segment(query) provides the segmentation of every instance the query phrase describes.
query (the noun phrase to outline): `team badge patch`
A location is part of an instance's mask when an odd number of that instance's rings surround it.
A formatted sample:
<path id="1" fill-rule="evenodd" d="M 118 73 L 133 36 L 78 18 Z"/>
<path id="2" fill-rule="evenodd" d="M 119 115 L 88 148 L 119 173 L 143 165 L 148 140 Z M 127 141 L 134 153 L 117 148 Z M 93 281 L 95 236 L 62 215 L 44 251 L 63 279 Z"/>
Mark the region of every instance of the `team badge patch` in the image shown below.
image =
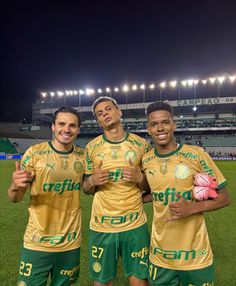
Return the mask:
<path id="1" fill-rule="evenodd" d="M 168 164 L 167 164 L 169 160 L 169 159 L 165 160 L 161 160 L 160 168 L 160 172 L 164 175 L 167 173 L 168 169 Z"/>
<path id="2" fill-rule="evenodd" d="M 93 265 L 93 270 L 97 273 L 99 273 L 101 270 L 101 264 L 98 262 L 94 262 Z"/>
<path id="3" fill-rule="evenodd" d="M 74 163 L 74 169 L 76 173 L 78 173 L 82 171 L 83 169 L 83 164 L 82 163 L 77 161 L 77 162 Z"/>
<path id="4" fill-rule="evenodd" d="M 178 164 L 175 168 L 174 173 L 176 178 L 183 179 L 187 178 L 190 174 L 190 170 L 188 166 L 182 163 L 180 164 Z"/>
<path id="5" fill-rule="evenodd" d="M 68 167 L 68 161 L 66 160 L 62 160 L 61 162 L 61 166 L 65 171 Z"/>
<path id="6" fill-rule="evenodd" d="M 135 151 L 131 150 L 130 150 L 126 152 L 125 155 L 126 162 L 129 162 L 130 159 L 133 163 L 136 161 L 137 157 L 137 155 Z"/>
<path id="7" fill-rule="evenodd" d="M 118 152 L 121 148 L 121 146 L 112 146 L 111 149 L 112 150 L 111 153 L 111 158 L 114 159 L 118 159 L 119 155 L 118 157 Z"/>

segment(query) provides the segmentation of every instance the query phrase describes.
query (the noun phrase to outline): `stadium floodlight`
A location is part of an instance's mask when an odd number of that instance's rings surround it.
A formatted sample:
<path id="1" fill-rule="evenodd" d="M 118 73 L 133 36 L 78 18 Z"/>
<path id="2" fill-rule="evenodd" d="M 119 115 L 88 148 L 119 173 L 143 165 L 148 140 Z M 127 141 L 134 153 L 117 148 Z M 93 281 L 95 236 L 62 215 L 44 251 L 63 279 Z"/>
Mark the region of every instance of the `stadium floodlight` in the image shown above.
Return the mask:
<path id="1" fill-rule="evenodd" d="M 171 81 L 170 84 L 171 87 L 174 88 L 176 87 L 177 83 L 177 81 Z"/>
<path id="2" fill-rule="evenodd" d="M 194 107 L 191 109 L 195 112 L 197 110 L 197 106 L 195 104 Z"/>
<path id="3" fill-rule="evenodd" d="M 85 94 L 85 91 L 81 89 L 79 91 L 80 96 L 81 95 Z"/>
<path id="4" fill-rule="evenodd" d="M 75 89 L 73 92 L 74 95 L 77 95 L 78 93 L 77 89 L 76 91 Z"/>
<path id="5" fill-rule="evenodd" d="M 105 88 L 107 89 L 105 89 L 107 93 L 110 93 L 111 91 L 112 90 L 108 87 Z"/>
<path id="6" fill-rule="evenodd" d="M 73 95 L 74 94 L 72 90 L 70 90 L 70 95 Z"/>
<path id="7" fill-rule="evenodd" d="M 200 80 L 197 79 L 193 80 L 194 85 L 197 85 L 199 81 Z"/>
<path id="8" fill-rule="evenodd" d="M 184 79 L 182 82 L 181 80 L 181 85 L 185 87 L 186 87 L 187 83 L 186 79 L 185 81 Z"/>
<path id="9" fill-rule="evenodd" d="M 137 89 L 137 85 L 135 83 L 132 87 L 132 90 L 136 91 Z"/>
<path id="10" fill-rule="evenodd" d="M 161 82 L 159 86 L 161 86 L 159 87 L 164 89 L 166 86 L 166 82 Z"/>
<path id="11" fill-rule="evenodd" d="M 92 95 L 94 92 L 94 90 L 89 88 L 88 87 L 85 91 L 86 95 Z"/>
<path id="12" fill-rule="evenodd" d="M 206 85 L 207 83 L 207 79 L 202 79 L 204 80 L 201 80 L 203 85 Z"/>
<path id="13" fill-rule="evenodd" d="M 215 83 L 216 78 L 214 77 L 210 77 L 212 78 L 209 78 L 210 83 L 213 84 Z"/>
<path id="14" fill-rule="evenodd" d="M 115 87 L 114 90 L 115 92 L 119 92 L 119 88 L 117 87 Z"/>
<path id="15" fill-rule="evenodd" d="M 70 95 L 70 91 L 68 90 L 66 90 L 65 93 L 67 96 Z"/>
<path id="16" fill-rule="evenodd" d="M 55 92 L 50 92 L 50 96 L 53 97 L 55 96 Z"/>
<path id="17" fill-rule="evenodd" d="M 60 91 L 57 91 L 57 95 L 60 97 L 64 96 L 64 93 Z"/>
<path id="18" fill-rule="evenodd" d="M 155 85 L 153 83 L 149 85 L 149 87 L 150 89 L 154 89 L 155 87 Z"/>
<path id="19" fill-rule="evenodd" d="M 221 84 L 223 84 L 224 80 L 225 82 L 225 77 L 223 76 L 221 76 L 217 78 L 218 82 Z"/>
<path id="20" fill-rule="evenodd" d="M 236 77 L 234 74 L 233 76 L 229 76 L 229 78 L 231 82 L 232 83 L 233 83 Z"/>
<path id="21" fill-rule="evenodd" d="M 193 79 L 189 79 L 188 81 L 187 79 L 187 84 L 190 86 L 194 85 L 193 84 Z"/>
<path id="22" fill-rule="evenodd" d="M 129 90 L 129 89 L 128 85 L 124 85 L 122 89 L 123 89 L 124 92 L 128 92 Z"/>
<path id="23" fill-rule="evenodd" d="M 45 98 L 47 97 L 47 93 L 45 92 L 41 92 L 42 97 Z"/>
<path id="24" fill-rule="evenodd" d="M 183 115 L 180 115 L 180 118 L 183 118 Z"/>
<path id="25" fill-rule="evenodd" d="M 99 88 L 97 91 L 100 95 L 102 93 L 102 89 Z"/>
<path id="26" fill-rule="evenodd" d="M 140 87 L 140 89 L 144 90 L 145 88 L 145 84 L 141 84 Z"/>

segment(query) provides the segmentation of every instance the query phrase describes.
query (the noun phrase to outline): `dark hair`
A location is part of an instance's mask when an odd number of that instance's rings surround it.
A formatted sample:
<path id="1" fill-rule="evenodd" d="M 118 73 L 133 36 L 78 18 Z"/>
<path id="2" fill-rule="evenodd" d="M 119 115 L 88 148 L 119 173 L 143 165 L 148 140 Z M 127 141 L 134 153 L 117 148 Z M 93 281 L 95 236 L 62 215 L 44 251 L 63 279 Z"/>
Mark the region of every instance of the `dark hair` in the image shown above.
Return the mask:
<path id="1" fill-rule="evenodd" d="M 61 113 L 70 113 L 75 115 L 78 119 L 78 125 L 80 128 L 81 122 L 81 120 L 79 114 L 76 110 L 77 109 L 75 109 L 71 107 L 60 107 L 58 110 L 57 109 L 53 115 L 53 117 L 52 121 L 54 125 L 58 114 Z"/>
<path id="2" fill-rule="evenodd" d="M 107 96 L 104 96 L 97 98 L 94 102 L 92 106 L 92 112 L 95 118 L 96 118 L 95 110 L 96 106 L 102 102 L 108 101 L 112 102 L 114 106 L 118 109 L 118 105 L 115 99 L 112 98 Z"/>
<path id="3" fill-rule="evenodd" d="M 149 105 L 148 106 L 146 111 L 146 115 L 149 116 L 149 114 L 155 111 L 164 110 L 170 113 L 173 118 L 173 111 L 171 105 L 165 102 L 159 101 L 156 102 L 152 103 Z"/>

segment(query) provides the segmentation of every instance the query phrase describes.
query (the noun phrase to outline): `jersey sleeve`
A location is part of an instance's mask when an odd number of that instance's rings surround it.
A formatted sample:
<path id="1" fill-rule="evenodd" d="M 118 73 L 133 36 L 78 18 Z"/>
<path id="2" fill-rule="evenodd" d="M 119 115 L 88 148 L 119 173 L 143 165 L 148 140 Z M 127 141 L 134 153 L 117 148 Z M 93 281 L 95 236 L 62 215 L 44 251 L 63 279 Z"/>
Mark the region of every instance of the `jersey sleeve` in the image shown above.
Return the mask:
<path id="1" fill-rule="evenodd" d="M 216 178 L 216 179 L 218 186 L 217 188 L 218 190 L 226 186 L 227 184 L 227 182 L 225 178 L 221 172 L 207 152 L 201 149 L 200 152 L 200 165 L 201 171 Z"/>
<path id="2" fill-rule="evenodd" d="M 84 176 L 88 176 L 87 177 L 93 174 L 93 163 L 91 157 L 90 148 L 89 150 L 89 146 L 88 144 L 85 148 L 84 153 Z"/>
<path id="3" fill-rule="evenodd" d="M 23 156 L 21 160 L 21 169 L 23 170 L 30 171 L 34 171 L 33 155 L 33 151 L 31 146 L 29 149 L 27 149 Z"/>

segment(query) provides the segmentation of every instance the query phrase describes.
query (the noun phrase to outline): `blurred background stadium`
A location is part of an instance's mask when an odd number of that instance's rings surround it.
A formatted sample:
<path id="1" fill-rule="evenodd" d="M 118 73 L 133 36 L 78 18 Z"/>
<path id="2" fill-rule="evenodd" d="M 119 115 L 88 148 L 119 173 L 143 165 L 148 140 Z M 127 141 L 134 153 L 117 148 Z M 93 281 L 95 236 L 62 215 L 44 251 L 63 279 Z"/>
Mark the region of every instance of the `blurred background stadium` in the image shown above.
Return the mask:
<path id="1" fill-rule="evenodd" d="M 62 106 L 71 106 L 78 110 L 81 116 L 82 120 L 81 132 L 76 143 L 82 147 L 90 140 L 102 132 L 95 120 L 91 112 L 91 107 L 94 100 L 100 96 L 109 96 L 116 99 L 123 113 L 123 123 L 126 130 L 136 133 L 145 138 L 152 143 L 146 132 L 146 121 L 145 110 L 149 103 L 158 100 L 168 101 L 172 105 L 174 112 L 177 125 L 176 136 L 177 141 L 182 143 L 198 145 L 206 149 L 215 159 L 222 157 L 230 159 L 234 159 L 236 155 L 236 75 L 221 75 L 219 76 L 197 79 L 189 79 L 166 81 L 147 84 L 143 83 L 139 84 L 126 84 L 121 86 L 117 86 L 100 88 L 92 88 L 88 87 L 83 89 L 46 91 L 40 93 L 32 106 L 32 124 L 24 124 L 24 122 L 14 123 L 0 123 L 0 155 L 10 158 L 12 154 L 23 153 L 30 145 L 35 144 L 43 140 L 49 140 L 52 136 L 50 127 L 53 112 L 58 108 Z"/>

